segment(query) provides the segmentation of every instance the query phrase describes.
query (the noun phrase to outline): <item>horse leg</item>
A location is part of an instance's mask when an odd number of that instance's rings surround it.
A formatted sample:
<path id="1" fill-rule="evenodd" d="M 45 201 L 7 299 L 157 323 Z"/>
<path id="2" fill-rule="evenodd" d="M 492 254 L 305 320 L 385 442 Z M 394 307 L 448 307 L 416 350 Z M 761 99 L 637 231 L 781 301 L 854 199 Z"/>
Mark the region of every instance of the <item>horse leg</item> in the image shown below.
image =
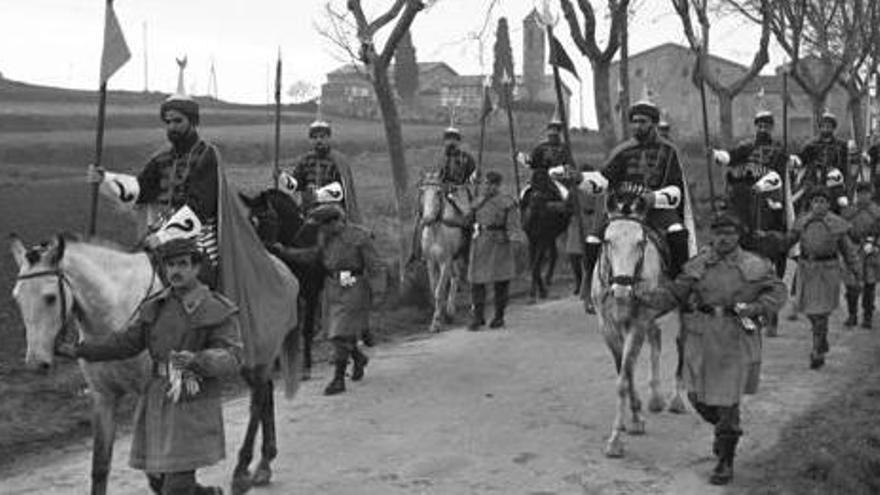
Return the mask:
<path id="1" fill-rule="evenodd" d="M 435 333 L 440 331 L 442 327 L 441 321 L 442 303 L 439 297 L 440 285 L 442 278 L 441 273 L 442 269 L 435 259 L 429 259 L 428 264 L 429 285 L 430 284 L 434 308 L 431 325 L 430 326 L 429 331 Z"/>
<path id="2" fill-rule="evenodd" d="M 538 286 L 538 297 L 541 299 L 546 299 L 548 295 L 542 272 L 542 267 L 543 267 L 548 254 L 548 246 L 543 242 L 538 251 L 535 274 L 534 272 Z"/>
<path id="3" fill-rule="evenodd" d="M 537 280 L 540 276 L 540 273 L 536 278 L 536 270 L 539 270 L 539 265 L 537 264 L 538 250 L 537 241 L 529 237 L 529 265 L 531 278 L 530 283 L 530 297 L 533 303 L 537 301 Z"/>
<path id="4" fill-rule="evenodd" d="M 446 317 L 444 321 L 446 323 L 451 323 L 453 316 L 456 312 L 456 298 L 459 287 L 460 274 L 462 270 L 462 264 L 459 260 L 453 259 L 450 262 L 450 267 L 449 286 L 446 301 Z"/>
<path id="5" fill-rule="evenodd" d="M 680 325 L 679 330 L 675 340 L 677 355 L 677 362 L 675 374 L 675 389 L 668 408 L 669 412 L 681 414 L 687 411 L 684 398 L 685 390 L 683 378 L 684 356 L 685 334 Z"/>
<path id="6" fill-rule="evenodd" d="M 262 431 L 261 458 L 252 478 L 252 482 L 254 486 L 264 486 L 270 483 L 272 474 L 270 463 L 277 457 L 277 444 L 274 409 L 274 388 L 272 379 L 269 379 L 259 385 L 263 388 L 263 395 L 264 399 L 261 405 L 260 423 Z"/>
<path id="7" fill-rule="evenodd" d="M 648 326 L 648 339 L 651 355 L 651 374 L 649 384 L 650 384 L 651 394 L 648 405 L 648 410 L 655 413 L 662 411 L 665 407 L 665 402 L 660 391 L 660 360 L 662 345 L 660 330 L 654 322 L 650 322 Z"/>
<path id="8" fill-rule="evenodd" d="M 631 419 L 631 425 L 627 431 L 632 435 L 641 435 L 645 433 L 645 422 L 641 414 L 642 404 L 635 385 L 635 370 L 639 354 L 644 341 L 645 334 L 643 329 L 633 329 L 630 334 L 624 349 L 624 355 L 623 368 L 627 377 L 626 383 L 630 401 Z"/>
<path id="9" fill-rule="evenodd" d="M 116 396 L 109 393 L 109 392 L 97 392 L 92 393 L 93 405 L 92 417 L 93 439 L 92 466 L 91 476 L 92 482 L 91 495 L 105 495 L 107 491 L 107 483 L 111 465 L 116 426 L 115 420 Z"/>
<path id="10" fill-rule="evenodd" d="M 558 258 L 558 248 L 554 238 L 548 245 L 549 263 L 545 284 L 548 287 L 552 286 L 552 284 L 555 272 L 555 268 Z"/>
<path id="11" fill-rule="evenodd" d="M 607 441 L 606 446 L 604 451 L 606 456 L 614 458 L 622 457 L 624 453 L 624 448 L 621 436 L 626 429 L 623 419 L 625 415 L 626 395 L 625 376 L 622 369 L 623 343 L 619 332 L 606 327 L 604 330 L 606 342 L 612 354 L 617 372 L 617 406 L 610 436 Z"/>
<path id="12" fill-rule="evenodd" d="M 303 338 L 303 369 L 302 380 L 309 380 L 311 377 L 313 340 L 316 332 L 316 318 L 319 306 L 319 298 L 320 292 L 315 291 L 315 293 L 307 295 L 304 299 L 303 324 L 302 328 Z"/>
<path id="13" fill-rule="evenodd" d="M 238 453 L 238 460 L 233 475 L 232 491 L 233 495 L 240 495 L 245 493 L 251 488 L 253 483 L 249 468 L 253 458 L 255 438 L 260 424 L 262 405 L 264 399 L 258 371 L 254 369 L 243 370 L 251 392 L 249 412 L 249 419 L 244 441 Z"/>

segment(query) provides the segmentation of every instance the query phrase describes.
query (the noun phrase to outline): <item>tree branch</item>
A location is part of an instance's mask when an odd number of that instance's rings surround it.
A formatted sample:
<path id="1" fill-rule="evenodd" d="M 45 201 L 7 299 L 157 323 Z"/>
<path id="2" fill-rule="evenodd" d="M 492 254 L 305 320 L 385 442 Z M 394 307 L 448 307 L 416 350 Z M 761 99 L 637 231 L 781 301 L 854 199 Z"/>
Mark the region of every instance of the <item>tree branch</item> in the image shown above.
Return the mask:
<path id="1" fill-rule="evenodd" d="M 374 34 L 380 29 L 396 18 L 403 8 L 407 4 L 407 0 L 396 0 L 394 4 L 389 9 L 387 12 L 378 17 L 368 25 L 367 29 L 371 36 Z"/>
<path id="2" fill-rule="evenodd" d="M 416 16 L 424 7 L 424 5 L 421 0 L 406 0 L 406 7 L 388 38 L 382 51 L 377 61 L 380 67 L 387 68 L 398 44 L 410 27 Z"/>

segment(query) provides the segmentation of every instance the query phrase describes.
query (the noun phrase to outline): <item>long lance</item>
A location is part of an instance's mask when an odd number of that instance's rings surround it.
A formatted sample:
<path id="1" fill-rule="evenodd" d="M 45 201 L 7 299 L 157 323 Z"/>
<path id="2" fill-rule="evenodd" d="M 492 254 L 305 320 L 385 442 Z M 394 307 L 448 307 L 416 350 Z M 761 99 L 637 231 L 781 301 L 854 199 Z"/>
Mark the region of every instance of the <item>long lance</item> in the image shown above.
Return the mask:
<path id="1" fill-rule="evenodd" d="M 483 155 L 485 140 L 485 131 L 487 116 L 485 110 L 483 107 L 486 97 L 487 86 L 483 85 L 483 92 L 481 101 L 480 130 L 480 137 L 478 155 L 476 174 L 478 181 L 482 180 L 483 174 L 482 175 L 483 163 Z"/>
<path id="2" fill-rule="evenodd" d="M 503 85 L 505 93 L 505 104 L 509 126 L 509 134 L 511 151 L 512 163 L 514 173 L 516 192 L 516 196 L 520 195 L 521 187 L 519 169 L 517 162 L 517 150 L 513 115 L 511 106 L 512 94 L 511 88 L 512 83 L 505 70 Z"/>
<path id="3" fill-rule="evenodd" d="M 699 84 L 702 112 L 704 147 L 706 150 L 710 150 L 710 145 L 708 123 L 708 116 L 705 89 L 705 83 L 702 74 L 702 63 L 701 66 L 701 73 L 699 79 Z M 710 202 L 713 215 L 717 215 L 717 210 L 716 197 L 713 176 L 713 159 L 707 155 L 706 163 L 707 165 L 707 177 L 709 186 L 710 198 Z"/>
<path id="4" fill-rule="evenodd" d="M 106 108 L 107 84 L 106 80 L 101 82 L 99 90 L 99 100 L 94 163 L 95 167 L 100 167 L 102 159 L 104 133 Z M 94 236 L 96 232 L 96 226 L 98 202 L 98 194 L 100 184 L 96 182 L 91 184 L 90 209 L 90 213 L 87 233 L 89 237 Z"/>
<path id="5" fill-rule="evenodd" d="M 279 189 L 280 162 L 280 141 L 281 119 L 281 88 L 282 68 L 281 53 L 279 48 L 276 66 L 275 95 L 275 118 L 274 151 L 274 160 L 273 171 L 274 185 L 275 189 Z"/>

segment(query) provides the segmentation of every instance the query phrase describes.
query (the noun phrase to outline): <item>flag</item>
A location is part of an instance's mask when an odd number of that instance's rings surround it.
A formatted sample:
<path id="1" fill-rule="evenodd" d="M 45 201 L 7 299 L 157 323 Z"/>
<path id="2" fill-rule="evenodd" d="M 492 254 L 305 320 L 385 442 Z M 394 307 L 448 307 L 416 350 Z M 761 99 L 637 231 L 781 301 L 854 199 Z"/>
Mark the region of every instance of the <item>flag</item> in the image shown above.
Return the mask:
<path id="1" fill-rule="evenodd" d="M 549 64 L 566 70 L 580 80 L 573 63 L 556 37 L 552 33 L 548 32 L 549 43 L 550 47 L 549 52 Z"/>
<path id="2" fill-rule="evenodd" d="M 131 54 L 125 40 L 120 26 L 112 5 L 112 0 L 108 0 L 106 4 L 104 39 L 100 75 L 100 82 L 103 84 L 122 66 L 131 58 Z"/>
<path id="3" fill-rule="evenodd" d="M 493 110 L 493 106 L 490 95 L 489 86 L 485 84 L 483 88 L 483 93 L 484 97 L 481 112 L 481 120 L 485 120 L 489 116 Z"/>

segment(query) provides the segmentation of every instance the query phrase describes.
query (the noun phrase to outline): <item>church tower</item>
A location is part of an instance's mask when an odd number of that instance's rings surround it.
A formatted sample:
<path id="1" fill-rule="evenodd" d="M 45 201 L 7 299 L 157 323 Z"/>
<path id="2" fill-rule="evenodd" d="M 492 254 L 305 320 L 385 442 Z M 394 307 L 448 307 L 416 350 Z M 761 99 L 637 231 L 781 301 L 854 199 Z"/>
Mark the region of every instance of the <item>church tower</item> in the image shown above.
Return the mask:
<path id="1" fill-rule="evenodd" d="M 540 17 L 537 9 L 533 9 L 523 20 L 523 83 L 525 91 L 525 99 L 531 102 L 537 99 L 539 91 L 544 86 L 545 54 L 546 37 L 544 28 L 540 21 Z"/>

